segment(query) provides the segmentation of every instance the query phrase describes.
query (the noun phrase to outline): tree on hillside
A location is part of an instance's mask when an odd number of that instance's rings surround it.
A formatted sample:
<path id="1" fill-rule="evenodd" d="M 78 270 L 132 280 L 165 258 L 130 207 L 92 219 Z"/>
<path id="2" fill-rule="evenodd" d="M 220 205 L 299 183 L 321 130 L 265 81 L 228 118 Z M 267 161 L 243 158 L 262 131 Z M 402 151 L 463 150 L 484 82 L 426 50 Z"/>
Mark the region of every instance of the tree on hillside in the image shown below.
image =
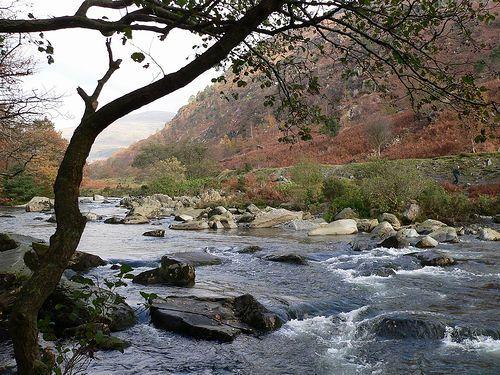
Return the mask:
<path id="1" fill-rule="evenodd" d="M 382 152 L 383 148 L 387 146 L 392 139 L 393 136 L 390 122 L 388 119 L 381 116 L 377 116 L 368 122 L 365 127 L 365 135 L 370 146 L 375 150 L 377 157 L 380 157 Z"/>
<path id="2" fill-rule="evenodd" d="M 492 22 L 491 3 L 470 0 L 452 1 L 419 0 L 407 1 L 379 0 L 362 1 L 332 0 L 319 1 L 283 0 L 222 1 L 214 0 L 84 0 L 73 15 L 40 19 L 30 14 L 26 19 L 0 19 L 0 34 L 32 33 L 77 28 L 96 30 L 107 38 L 105 43 L 109 60 L 107 69 L 92 92 L 77 89 L 85 105 L 85 111 L 62 160 L 54 187 L 57 228 L 50 240 L 50 251 L 40 256 L 39 267 L 24 285 L 14 305 L 10 320 L 10 327 L 19 374 L 24 375 L 43 371 L 37 339 L 37 312 L 57 284 L 79 242 L 86 223 L 78 208 L 79 188 L 86 159 L 97 136 L 112 123 L 123 116 L 185 86 L 210 68 L 223 64 L 230 65 L 237 85 L 242 87 L 248 84 L 248 79 L 259 80 L 262 88 L 275 86 L 277 91 L 266 96 L 265 105 L 276 106 L 282 119 L 283 140 L 310 139 L 311 124 L 321 122 L 324 118 L 319 107 L 308 102 L 309 96 L 319 93 L 320 83 L 312 68 L 317 55 L 339 51 L 335 56 L 339 64 L 345 64 L 346 76 L 363 75 L 373 80 L 379 90 L 384 90 L 384 78 L 389 72 L 397 76 L 416 106 L 436 101 L 444 103 L 458 109 L 473 107 L 482 115 L 491 110 L 495 103 L 486 103 L 472 76 L 458 69 L 450 70 L 445 49 L 452 30 L 454 38 L 462 38 L 470 48 L 479 48 L 470 37 L 470 28 L 479 21 Z M 201 37 L 197 55 L 183 67 L 103 105 L 99 102 L 100 94 L 112 75 L 120 68 L 122 60 L 114 57 L 110 41 L 117 37 L 125 44 L 135 32 L 144 31 L 158 34 L 161 40 L 167 39 L 173 29 L 186 30 Z M 88 14 L 91 9 L 96 13 L 100 10 L 116 11 L 116 18 L 104 17 L 91 18 Z M 41 50 L 53 62 L 54 47 L 45 41 Z M 136 51 L 130 58 L 144 66 L 146 55 Z M 293 48 L 301 48 L 306 53 L 296 57 L 289 53 Z"/>

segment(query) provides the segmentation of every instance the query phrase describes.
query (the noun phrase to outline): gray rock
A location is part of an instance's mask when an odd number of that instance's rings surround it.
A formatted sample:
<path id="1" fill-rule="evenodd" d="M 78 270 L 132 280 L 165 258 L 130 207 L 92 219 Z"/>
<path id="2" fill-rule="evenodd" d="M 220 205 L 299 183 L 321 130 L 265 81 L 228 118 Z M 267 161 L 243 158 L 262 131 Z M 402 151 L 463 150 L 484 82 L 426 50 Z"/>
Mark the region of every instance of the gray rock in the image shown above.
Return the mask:
<path id="1" fill-rule="evenodd" d="M 250 223 L 250 228 L 269 228 L 295 220 L 301 220 L 303 214 L 300 212 L 290 211 L 285 209 L 279 208 L 281 209 L 270 209 L 267 211 L 262 211 L 256 215 L 255 219 Z"/>
<path id="2" fill-rule="evenodd" d="M 285 263 L 296 264 L 301 265 L 305 265 L 307 264 L 307 260 L 301 255 L 293 253 L 283 253 L 279 254 L 272 254 L 265 257 L 263 258 L 269 261 Z"/>
<path id="3" fill-rule="evenodd" d="M 95 194 L 93 196 L 93 201 L 104 201 L 105 199 L 105 197 L 101 195 Z"/>
<path id="4" fill-rule="evenodd" d="M 147 224 L 149 223 L 149 219 L 145 216 L 136 213 L 132 214 L 129 213 L 123 220 L 122 223 L 125 224 L 134 225 L 143 224 Z"/>
<path id="5" fill-rule="evenodd" d="M 75 251 L 75 252 L 69 262 L 67 268 L 72 270 L 76 272 L 84 272 L 96 267 L 103 266 L 107 264 L 103 259 L 96 255 L 80 251 Z"/>
<path id="6" fill-rule="evenodd" d="M 82 216 L 86 218 L 87 222 L 95 222 L 101 220 L 102 220 L 102 216 L 96 214 L 91 212 L 86 212 L 88 213 L 83 213 Z"/>
<path id="7" fill-rule="evenodd" d="M 237 216 L 236 217 L 238 223 L 249 223 L 255 219 L 255 215 L 248 212 L 246 212 L 242 214 Z"/>
<path id="8" fill-rule="evenodd" d="M 387 238 L 380 243 L 379 242 L 378 247 L 391 248 L 405 248 L 409 247 L 410 244 L 408 240 L 404 237 L 396 235 L 394 235 Z"/>
<path id="9" fill-rule="evenodd" d="M 380 223 L 371 231 L 371 233 L 372 237 L 383 238 L 391 236 L 396 234 L 396 232 L 390 223 L 384 221 Z"/>
<path id="10" fill-rule="evenodd" d="M 443 267 L 450 266 L 456 264 L 456 261 L 449 255 L 444 253 L 438 252 L 431 250 L 421 252 L 409 254 L 408 255 L 416 257 L 420 262 L 422 266 L 426 266 Z"/>
<path id="11" fill-rule="evenodd" d="M 40 197 L 36 196 L 31 199 L 25 206 L 26 213 L 27 212 L 33 212 L 50 211 L 54 206 L 54 202 L 53 200 L 46 197 Z"/>
<path id="12" fill-rule="evenodd" d="M 439 242 L 449 242 L 454 243 L 459 242 L 458 234 L 457 233 L 455 228 L 445 226 L 447 227 L 442 227 L 430 233 L 429 236 L 433 238 Z"/>
<path id="13" fill-rule="evenodd" d="M 429 236 L 425 236 L 417 242 L 415 246 L 419 248 L 433 248 L 437 246 L 438 245 L 438 241 L 437 241 L 433 238 Z"/>
<path id="14" fill-rule="evenodd" d="M 123 224 L 123 219 L 119 218 L 115 216 L 112 217 L 105 220 L 104 221 L 105 224 Z"/>
<path id="15" fill-rule="evenodd" d="M 0 233 L 0 252 L 2 252 L 10 250 L 17 248 L 19 244 L 7 234 L 3 233 Z"/>
<path id="16" fill-rule="evenodd" d="M 323 224 L 327 224 L 326 223 L 323 219 L 313 219 L 311 220 L 294 220 L 288 223 L 284 224 L 284 228 L 293 230 L 298 231 L 309 231 L 318 228 Z"/>
<path id="17" fill-rule="evenodd" d="M 437 220 L 428 219 L 423 222 L 418 224 L 417 223 L 416 229 L 419 234 L 428 234 L 436 230 L 447 226 L 446 224 L 442 222 Z"/>
<path id="18" fill-rule="evenodd" d="M 206 221 L 198 220 L 192 220 L 194 221 L 190 221 L 183 223 L 174 223 L 170 225 L 170 229 L 175 230 L 202 230 L 209 229 L 209 225 Z"/>
<path id="19" fill-rule="evenodd" d="M 358 232 L 357 224 L 355 220 L 351 219 L 343 219 L 341 220 L 337 220 L 312 230 L 308 234 L 309 236 L 330 235 L 347 235 L 354 234 Z"/>
<path id="20" fill-rule="evenodd" d="M 419 235 L 417 231 L 415 229 L 411 228 L 402 228 L 404 229 L 400 229 L 397 233 L 397 235 L 406 238 L 415 238 L 419 237 Z"/>
<path id="21" fill-rule="evenodd" d="M 370 233 L 379 223 L 378 219 L 356 219 L 356 220 L 358 231 Z"/>
<path id="22" fill-rule="evenodd" d="M 479 232 L 479 239 L 487 241 L 500 241 L 500 233 L 497 231 L 491 228 L 481 228 Z"/>
<path id="23" fill-rule="evenodd" d="M 421 209 L 419 205 L 415 203 L 411 203 L 404 211 L 402 215 L 402 218 L 404 222 L 408 224 L 411 223 L 415 222 L 419 215 L 420 215 Z"/>
<path id="24" fill-rule="evenodd" d="M 260 246 L 254 245 L 250 245 L 252 246 L 248 246 L 238 251 L 238 253 L 245 254 L 251 254 L 262 251 L 262 249 Z"/>
<path id="25" fill-rule="evenodd" d="M 228 342 L 233 341 L 237 335 L 244 333 L 248 334 L 271 331 L 279 328 L 282 324 L 279 318 L 263 306 L 252 295 L 243 295 L 238 297 L 171 297 L 155 300 L 151 308 L 151 319 L 154 325 L 160 328 L 200 339 Z"/>
<path id="26" fill-rule="evenodd" d="M 173 259 L 177 260 L 182 263 L 186 263 L 195 267 L 204 266 L 218 265 L 222 264 L 222 259 L 205 251 L 192 251 L 188 252 L 180 252 L 168 255 L 167 257 Z"/>
<path id="27" fill-rule="evenodd" d="M 389 223 L 392 225 L 393 229 L 398 230 L 402 227 L 401 226 L 399 219 L 396 216 L 396 215 L 389 213 L 382 213 L 379 218 L 379 222 L 384 222 L 384 221 Z"/>
<path id="28" fill-rule="evenodd" d="M 191 265 L 174 258 L 165 255 L 161 260 L 161 264 L 159 268 L 146 271 L 139 274 L 133 278 L 133 283 L 136 283 L 144 285 L 155 284 L 160 284 L 189 287 L 195 285 L 195 268 Z"/>
<path id="29" fill-rule="evenodd" d="M 252 204 L 250 204 L 246 209 L 249 213 L 255 216 L 256 215 L 261 211 L 256 205 Z"/>
<path id="30" fill-rule="evenodd" d="M 191 216 L 186 214 L 180 214 L 176 216 L 175 216 L 174 220 L 177 221 L 182 222 L 186 222 L 194 220 L 195 219 Z"/>

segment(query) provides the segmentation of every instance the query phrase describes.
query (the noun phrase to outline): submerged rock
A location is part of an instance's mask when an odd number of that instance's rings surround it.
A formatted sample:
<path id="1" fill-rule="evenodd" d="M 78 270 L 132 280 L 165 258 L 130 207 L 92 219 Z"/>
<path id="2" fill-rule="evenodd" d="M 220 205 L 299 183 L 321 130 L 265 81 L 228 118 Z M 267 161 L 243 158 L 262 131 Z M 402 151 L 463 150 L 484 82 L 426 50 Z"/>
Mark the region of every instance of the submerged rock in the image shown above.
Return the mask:
<path id="1" fill-rule="evenodd" d="M 260 246 L 254 245 L 250 245 L 252 246 L 248 246 L 238 251 L 238 253 L 245 254 L 251 254 L 262 251 L 263 250 Z"/>
<path id="2" fill-rule="evenodd" d="M 36 196 L 31 199 L 25 206 L 26 213 L 27 212 L 33 212 L 50 211 L 54 206 L 54 200 L 51 199 L 46 197 L 40 197 Z"/>
<path id="3" fill-rule="evenodd" d="M 177 260 L 181 262 L 189 264 L 195 267 L 202 266 L 218 265 L 222 264 L 222 259 L 205 251 L 194 251 L 190 252 L 181 252 L 167 255 L 169 256 L 166 257 Z"/>
<path id="4" fill-rule="evenodd" d="M 161 229 L 157 229 L 159 230 L 146 231 L 148 232 L 143 233 L 143 236 L 154 237 L 164 237 L 165 235 L 165 230 Z"/>
<path id="5" fill-rule="evenodd" d="M 328 235 L 347 235 L 354 234 L 358 232 L 357 224 L 355 220 L 351 219 L 344 219 L 340 220 L 337 220 L 312 230 L 308 234 L 309 236 Z"/>
<path id="6" fill-rule="evenodd" d="M 279 328 L 282 324 L 278 316 L 268 310 L 252 296 L 247 294 L 237 297 L 171 297 L 155 300 L 151 308 L 151 319 L 154 325 L 166 330 L 201 339 L 229 342 L 235 339 L 241 333 L 251 334 L 261 332 L 267 332 Z"/>
<path id="7" fill-rule="evenodd" d="M 155 284 L 160 284 L 189 287 L 195 285 L 195 268 L 190 264 L 164 255 L 161 260 L 161 264 L 159 268 L 146 271 L 139 274 L 133 278 L 133 283 L 136 283 L 144 285 Z"/>
<path id="8" fill-rule="evenodd" d="M 283 253 L 281 254 L 273 254 L 269 255 L 264 258 L 265 259 L 269 261 L 286 263 L 302 265 L 306 265 L 307 264 L 307 260 L 301 255 L 294 253 Z"/>

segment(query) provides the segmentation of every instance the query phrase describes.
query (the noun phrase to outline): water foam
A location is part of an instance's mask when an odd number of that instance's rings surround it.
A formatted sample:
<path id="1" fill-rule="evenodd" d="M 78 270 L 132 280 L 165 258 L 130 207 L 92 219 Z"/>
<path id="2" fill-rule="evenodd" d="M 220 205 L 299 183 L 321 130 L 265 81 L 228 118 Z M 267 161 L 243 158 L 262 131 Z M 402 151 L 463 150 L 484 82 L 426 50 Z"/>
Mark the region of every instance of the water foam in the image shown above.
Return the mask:
<path id="1" fill-rule="evenodd" d="M 498 355 L 500 355 L 500 340 L 496 340 L 491 337 L 487 336 L 479 335 L 473 338 L 468 338 L 458 341 L 453 338 L 453 333 L 455 330 L 455 328 L 447 326 L 446 329 L 445 336 L 442 341 L 446 348 L 458 349 L 468 351 L 472 351 L 483 352 Z"/>

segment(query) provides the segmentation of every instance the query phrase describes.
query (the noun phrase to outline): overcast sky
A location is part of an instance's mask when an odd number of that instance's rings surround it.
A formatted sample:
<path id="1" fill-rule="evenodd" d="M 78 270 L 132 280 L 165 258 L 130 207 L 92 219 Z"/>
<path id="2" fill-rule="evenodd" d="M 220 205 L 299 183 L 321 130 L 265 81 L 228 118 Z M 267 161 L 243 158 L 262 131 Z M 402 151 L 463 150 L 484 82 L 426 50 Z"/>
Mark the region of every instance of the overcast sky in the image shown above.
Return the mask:
<path id="1" fill-rule="evenodd" d="M 26 89 L 53 90 L 64 97 L 57 113 L 52 113 L 52 118 L 57 128 L 72 127 L 76 126 L 83 111 L 82 99 L 76 93 L 76 88 L 80 86 L 91 93 L 97 81 L 107 68 L 107 56 L 104 43 L 105 39 L 98 31 L 76 30 L 63 30 L 45 33 L 55 49 L 55 63 L 49 66 L 44 55 L 37 52 L 35 46 L 27 47 L 25 54 L 35 54 L 38 60 L 37 72 L 26 80 Z M 148 51 L 167 73 L 174 71 L 186 64 L 187 60 L 194 56 L 192 47 L 198 38 L 184 31 L 173 31 L 163 43 L 154 34 L 145 32 L 134 32 L 132 43 L 144 50 Z M 99 101 L 101 105 L 129 91 L 151 82 L 160 71 L 153 63 L 148 70 L 142 68 L 142 64 L 135 63 L 130 58 L 131 53 L 140 50 L 132 45 L 123 47 L 117 37 L 112 45 L 116 58 L 123 58 L 124 62 L 107 85 Z M 216 75 L 213 70 L 203 75 L 186 87 L 137 111 L 157 110 L 175 112 L 186 103 L 191 95 L 196 93 L 210 83 L 210 79 Z M 19 17 L 26 17 L 30 11 L 37 17 L 56 16 L 73 14 L 83 0 L 31 0 L 32 8 L 25 8 L 19 13 Z M 99 15 L 115 16 L 120 14 L 116 13 L 99 13 Z M 88 16 L 97 16 L 94 12 Z"/>

